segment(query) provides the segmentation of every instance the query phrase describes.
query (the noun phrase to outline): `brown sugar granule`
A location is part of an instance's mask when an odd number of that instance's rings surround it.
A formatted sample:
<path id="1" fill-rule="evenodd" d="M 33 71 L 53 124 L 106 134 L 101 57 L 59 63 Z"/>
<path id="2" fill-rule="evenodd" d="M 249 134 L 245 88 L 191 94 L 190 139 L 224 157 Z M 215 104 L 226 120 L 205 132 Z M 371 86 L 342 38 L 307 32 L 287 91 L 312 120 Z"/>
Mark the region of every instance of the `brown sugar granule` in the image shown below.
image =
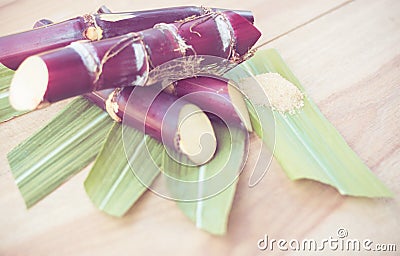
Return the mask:
<path id="1" fill-rule="evenodd" d="M 289 81 L 284 78 L 278 73 L 266 73 L 255 77 L 260 82 L 264 89 L 269 99 L 272 109 L 284 113 L 294 114 L 304 106 L 304 94 L 293 84 Z"/>

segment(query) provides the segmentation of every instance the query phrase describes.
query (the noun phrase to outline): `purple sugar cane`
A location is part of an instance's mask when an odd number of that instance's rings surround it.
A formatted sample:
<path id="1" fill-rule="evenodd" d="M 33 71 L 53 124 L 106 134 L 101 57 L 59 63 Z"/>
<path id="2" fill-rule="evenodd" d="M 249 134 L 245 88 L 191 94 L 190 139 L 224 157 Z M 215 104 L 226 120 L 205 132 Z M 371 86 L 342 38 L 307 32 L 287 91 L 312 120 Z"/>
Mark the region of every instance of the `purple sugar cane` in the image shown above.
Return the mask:
<path id="1" fill-rule="evenodd" d="M 242 94 L 237 89 L 229 79 L 220 78 L 218 79 L 210 77 L 198 77 L 196 78 L 190 78 L 177 81 L 172 84 L 166 89 L 164 91 L 179 97 L 185 97 L 185 100 L 195 104 L 203 110 L 205 110 L 218 116 L 226 122 L 229 122 L 235 125 L 241 125 L 251 132 L 252 128 L 247 108 Z M 85 95 L 85 97 L 105 110 L 106 110 L 106 106 L 107 97 L 113 93 L 112 89 L 106 90 Z M 35 27 L 52 24 L 51 21 L 44 19 L 35 23 Z M 107 111 L 118 121 L 122 119 L 122 114 L 116 115 L 113 109 L 108 109 Z M 103 13 L 112 13 L 107 7 L 103 6 L 97 11 Z M 133 89 L 126 88 L 124 94 L 126 94 Z M 161 138 L 158 136 L 153 134 L 152 137 Z M 130 111 L 132 113 L 132 107 Z"/>
<path id="2" fill-rule="evenodd" d="M 171 23 L 191 17 L 205 15 L 210 12 L 217 11 L 225 11 L 222 9 L 187 6 L 185 7 L 178 7 L 150 10 L 132 12 L 114 13 L 106 13 L 110 11 L 105 7 L 99 8 L 99 13 L 78 17 L 61 22 L 52 24 L 49 20 L 44 19 L 38 22 L 35 26 L 36 29 L 11 35 L 0 37 L 0 62 L 11 69 L 16 69 L 24 59 L 30 56 L 61 47 L 66 46 L 75 41 L 82 40 L 90 40 L 94 41 L 117 36 L 150 28 L 159 23 Z M 254 21 L 251 11 L 235 11 L 235 12 L 246 18 L 250 22 Z"/>
<path id="3" fill-rule="evenodd" d="M 228 11 L 221 13 L 212 13 L 188 20 L 172 24 L 157 24 L 154 28 L 109 39 L 93 42 L 76 42 L 67 47 L 62 48 L 31 57 L 22 63 L 15 75 L 10 88 L 10 102 L 17 109 L 31 110 L 37 108 L 40 104 L 53 102 L 93 91 L 130 85 L 143 86 L 148 82 L 149 70 L 173 59 L 190 55 L 211 55 L 239 62 L 260 37 L 260 33 L 248 20 L 233 12 Z"/>
<path id="4" fill-rule="evenodd" d="M 227 123 L 235 125 L 241 125 L 246 129 L 251 132 L 252 128 L 250 119 L 246 104 L 240 91 L 234 86 L 232 82 L 227 79 L 221 78 L 218 79 L 210 77 L 200 77 L 196 78 L 190 78 L 177 81 L 167 88 L 169 92 L 179 97 L 184 97 L 184 99 L 197 105 L 204 111 L 209 112 L 214 115 L 217 116 Z"/>
<path id="5" fill-rule="evenodd" d="M 161 142 L 166 146 L 174 150 L 187 156 L 194 164 L 203 164 L 210 160 L 213 156 L 217 147 L 215 135 L 210 121 L 205 113 L 195 105 L 184 100 L 180 99 L 173 95 L 162 92 L 155 86 L 150 87 L 126 87 L 119 89 L 108 89 L 84 95 L 85 97 L 109 113 L 111 117 L 117 121 L 123 121 L 127 125 L 143 132 Z M 133 96 L 133 100 L 128 98 Z"/>

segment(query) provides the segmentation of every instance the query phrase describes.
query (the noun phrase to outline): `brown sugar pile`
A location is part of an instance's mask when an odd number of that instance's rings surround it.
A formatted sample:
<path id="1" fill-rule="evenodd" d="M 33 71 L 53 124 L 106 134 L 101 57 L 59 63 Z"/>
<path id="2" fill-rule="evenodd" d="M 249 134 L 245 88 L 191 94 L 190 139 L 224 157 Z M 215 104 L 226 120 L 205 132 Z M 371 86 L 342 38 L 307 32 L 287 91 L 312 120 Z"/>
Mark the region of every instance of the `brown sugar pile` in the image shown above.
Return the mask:
<path id="1" fill-rule="evenodd" d="M 304 106 L 304 94 L 293 84 L 289 81 L 284 78 L 278 73 L 267 73 L 260 75 L 256 76 L 257 81 L 263 86 L 264 90 L 267 95 L 271 105 L 272 109 L 282 113 L 294 114 Z"/>

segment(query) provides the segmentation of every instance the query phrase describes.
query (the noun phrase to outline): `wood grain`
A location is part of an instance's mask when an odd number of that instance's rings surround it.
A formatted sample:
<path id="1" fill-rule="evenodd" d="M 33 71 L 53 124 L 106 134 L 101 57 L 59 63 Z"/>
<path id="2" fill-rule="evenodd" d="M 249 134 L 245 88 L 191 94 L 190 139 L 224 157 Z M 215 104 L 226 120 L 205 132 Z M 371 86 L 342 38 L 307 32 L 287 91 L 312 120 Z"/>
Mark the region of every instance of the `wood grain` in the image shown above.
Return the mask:
<path id="1" fill-rule="evenodd" d="M 349 231 L 349 238 L 370 239 L 378 243 L 396 243 L 400 251 L 400 220 L 400 179 L 398 171 L 400 167 L 400 68 L 400 2 L 396 0 L 359 0 L 353 1 L 310 22 L 314 18 L 345 2 L 306 0 L 256 1 L 220 1 L 214 2 L 170 1 L 167 5 L 199 4 L 254 10 L 257 24 L 265 34 L 264 40 L 283 35 L 266 46 L 277 48 L 322 111 L 343 135 L 350 145 L 380 178 L 397 196 L 393 199 L 370 199 L 342 197 L 333 188 L 311 181 L 289 181 L 275 160 L 261 184 L 253 188 L 247 186 L 250 170 L 246 169 L 241 177 L 231 215 L 228 233 L 225 237 L 216 237 L 198 230 L 179 210 L 174 203 L 147 193 L 123 220 L 109 217 L 96 210 L 85 195 L 82 184 L 87 174 L 88 169 L 78 175 L 32 209 L 26 210 L 11 176 L 5 157 L 9 150 L 41 126 L 66 104 L 61 103 L 51 107 L 0 125 L 0 207 L 0 255 L 224 255 L 310 255 L 305 253 L 258 251 L 256 242 L 266 234 L 275 239 L 311 238 L 320 239 L 336 237 L 337 228 L 344 227 Z M 97 9 L 100 1 L 72 2 L 67 7 L 58 2 L 17 0 L 0 8 L 0 35 L 29 28 L 34 20 L 45 17 L 58 20 Z M 107 2 L 112 10 L 144 9 L 165 6 L 158 1 L 139 3 L 129 1 Z M 323 255 L 364 255 L 348 252 L 336 252 L 326 251 Z M 376 253 L 372 255 L 398 255 L 395 253 Z M 251 155 L 248 163 L 254 163 L 256 157 Z M 259 139 L 251 138 L 255 144 L 260 143 Z M 301 26 L 293 31 L 286 33 L 297 26 Z"/>

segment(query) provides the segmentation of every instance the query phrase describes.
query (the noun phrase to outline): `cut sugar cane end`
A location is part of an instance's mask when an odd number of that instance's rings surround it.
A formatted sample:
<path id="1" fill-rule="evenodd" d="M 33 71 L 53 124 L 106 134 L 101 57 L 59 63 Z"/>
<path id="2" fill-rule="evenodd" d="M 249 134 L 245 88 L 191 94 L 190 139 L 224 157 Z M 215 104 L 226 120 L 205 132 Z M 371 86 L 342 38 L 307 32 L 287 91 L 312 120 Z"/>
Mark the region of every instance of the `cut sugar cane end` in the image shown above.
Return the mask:
<path id="1" fill-rule="evenodd" d="M 9 99 L 11 106 L 17 110 L 21 111 L 32 110 L 37 108 L 42 102 L 46 91 L 49 78 L 49 75 L 46 63 L 39 57 L 33 56 L 28 58 L 22 63 L 18 69 L 19 71 L 14 74 L 10 87 Z"/>
<path id="2" fill-rule="evenodd" d="M 179 126 L 178 130 L 179 138 L 178 146 L 180 151 L 188 157 L 194 164 L 201 165 L 206 163 L 212 159 L 217 147 L 217 143 L 213 128 L 210 121 L 205 113 L 195 105 L 191 104 L 186 104 L 181 110 L 179 114 Z"/>

